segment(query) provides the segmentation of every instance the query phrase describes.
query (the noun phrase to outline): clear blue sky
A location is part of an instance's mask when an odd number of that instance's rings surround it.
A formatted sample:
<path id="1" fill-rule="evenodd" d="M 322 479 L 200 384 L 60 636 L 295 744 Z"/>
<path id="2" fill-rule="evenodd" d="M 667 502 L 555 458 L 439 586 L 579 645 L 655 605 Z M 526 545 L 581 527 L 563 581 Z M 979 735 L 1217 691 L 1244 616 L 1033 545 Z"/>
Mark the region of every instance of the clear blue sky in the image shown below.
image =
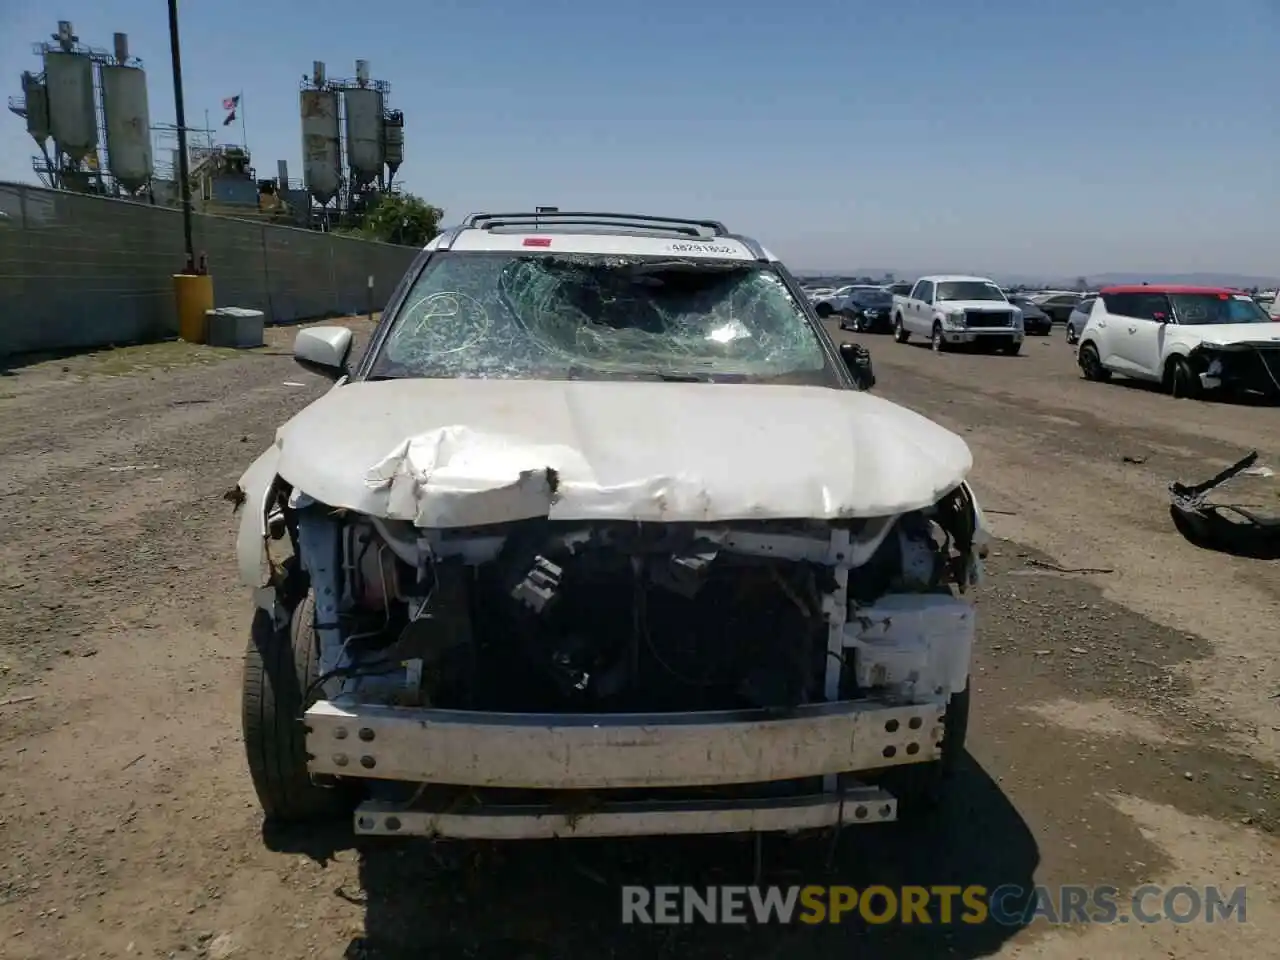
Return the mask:
<path id="1" fill-rule="evenodd" d="M 783 3 L 671 0 L 625 3 L 606 0 L 388 0 L 360 5 L 346 0 L 224 0 L 181 5 L 187 120 L 220 122 L 220 99 L 243 90 L 249 146 L 261 176 L 274 176 L 278 157 L 301 175 L 297 82 L 319 58 L 334 76 L 351 76 L 358 56 L 392 86 L 391 104 L 406 113 L 405 185 L 456 217 L 473 210 L 551 205 L 714 216 L 757 236 L 796 268 L 939 268 L 1063 275 L 1120 270 L 1280 273 L 1280 0 L 817 0 Z M 149 70 L 152 122 L 173 120 L 166 12 L 162 0 L 61 0 L 53 6 L 0 0 L 0 65 L 6 93 L 17 93 L 20 70 L 40 68 L 30 48 L 69 18 L 85 43 L 110 49 L 112 31 L 124 31 Z M 0 178 L 30 180 L 31 143 L 17 116 L 0 118 Z M 224 138 L 239 141 L 238 124 Z"/>

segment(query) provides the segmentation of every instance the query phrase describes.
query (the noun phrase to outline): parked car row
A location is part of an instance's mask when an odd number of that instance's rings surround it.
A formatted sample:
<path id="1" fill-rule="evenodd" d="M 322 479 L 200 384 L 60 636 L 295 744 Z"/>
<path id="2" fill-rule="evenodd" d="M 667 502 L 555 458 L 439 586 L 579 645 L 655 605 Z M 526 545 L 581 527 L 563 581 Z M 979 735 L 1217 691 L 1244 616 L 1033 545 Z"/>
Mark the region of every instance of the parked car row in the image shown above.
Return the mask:
<path id="1" fill-rule="evenodd" d="M 836 316 L 842 329 L 869 332 L 891 332 L 895 330 L 892 306 L 886 313 L 886 298 L 911 298 L 920 281 L 899 281 L 888 284 L 875 285 L 863 283 L 834 287 L 806 288 L 806 293 L 819 316 L 825 319 Z M 1092 295 L 1079 292 L 1050 290 L 1035 292 L 1006 293 L 988 278 L 960 277 L 954 279 L 977 281 L 998 290 L 1002 301 L 1016 308 L 1021 315 L 1023 335 L 1050 336 L 1055 322 L 1066 326 L 1068 342 L 1075 343 L 1083 326 L 1081 308 L 1092 302 Z M 948 344 L 977 340 L 976 334 L 969 338 L 969 331 L 949 339 L 944 316 L 947 311 L 935 311 L 942 334 L 941 340 L 944 350 Z M 932 338 L 933 328 L 913 330 L 909 322 L 902 325 L 907 334 L 915 333 Z M 915 316 L 904 316 L 910 322 Z"/>
<path id="2" fill-rule="evenodd" d="M 1176 397 L 1191 397 L 1218 390 L 1280 395 L 1280 310 L 1274 292 L 1250 293 L 1231 288 L 1151 284 L 1115 285 L 1094 293 L 1046 290 L 1037 293 L 1007 292 L 985 276 L 930 276 L 878 286 L 850 285 L 813 300 L 820 317 L 837 316 L 840 328 L 863 332 L 892 332 L 897 343 L 908 343 L 913 336 L 927 338 L 935 351 L 942 352 L 964 345 L 1016 355 L 1026 336 L 1048 336 L 1055 322 L 1063 323 L 1066 343 L 1076 348 L 1077 361 L 1086 379 L 1105 382 L 1115 374 L 1158 383 Z"/>

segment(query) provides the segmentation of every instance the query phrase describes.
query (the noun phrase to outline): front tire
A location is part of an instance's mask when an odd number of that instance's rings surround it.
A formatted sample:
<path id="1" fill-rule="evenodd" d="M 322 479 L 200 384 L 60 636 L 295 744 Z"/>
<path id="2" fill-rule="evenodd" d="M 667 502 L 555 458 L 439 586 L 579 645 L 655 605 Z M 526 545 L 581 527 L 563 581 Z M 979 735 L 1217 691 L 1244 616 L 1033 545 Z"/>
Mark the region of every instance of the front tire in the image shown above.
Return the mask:
<path id="1" fill-rule="evenodd" d="M 1085 343 L 1080 348 L 1078 354 L 1078 362 L 1084 376 L 1088 380 L 1098 382 L 1105 382 L 1111 379 L 1111 372 L 1101 365 L 1100 357 L 1096 348 L 1092 343 Z"/>
<path id="2" fill-rule="evenodd" d="M 1182 357 L 1174 357 L 1169 364 L 1168 387 L 1171 395 L 1178 399 L 1196 399 L 1200 394 L 1200 385 L 1196 376 L 1187 360 Z"/>
<path id="3" fill-rule="evenodd" d="M 314 598 L 310 592 L 294 609 L 288 626 L 279 629 L 268 612 L 260 608 L 255 610 L 244 665 L 242 696 L 242 726 L 249 771 L 266 819 L 280 823 L 313 821 L 335 817 L 352 809 L 349 791 L 341 787 L 326 787 L 315 784 L 308 771 L 303 714 L 307 692 L 318 678 L 319 652 L 314 626 Z"/>
<path id="4" fill-rule="evenodd" d="M 1017 341 L 1005 345 L 1002 349 L 1002 352 L 1010 356 L 1015 356 L 1019 354 L 1021 349 L 1021 342 Z"/>
<path id="5" fill-rule="evenodd" d="M 943 334 L 940 322 L 935 322 L 932 329 L 931 344 L 932 348 L 935 353 L 942 353 L 947 351 L 948 345 Z"/>

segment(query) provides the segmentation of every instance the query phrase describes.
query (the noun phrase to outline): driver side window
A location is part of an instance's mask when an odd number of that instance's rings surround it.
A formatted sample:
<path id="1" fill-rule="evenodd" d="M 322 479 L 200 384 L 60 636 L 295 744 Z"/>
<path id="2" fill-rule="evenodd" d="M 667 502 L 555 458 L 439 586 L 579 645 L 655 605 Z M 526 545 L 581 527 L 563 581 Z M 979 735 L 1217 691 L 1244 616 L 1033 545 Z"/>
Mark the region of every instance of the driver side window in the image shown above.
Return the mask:
<path id="1" fill-rule="evenodd" d="M 1138 297 L 1139 301 L 1137 318 L 1155 321 L 1159 315 L 1167 319 L 1172 319 L 1172 309 L 1168 297 L 1163 294 L 1145 294 Z"/>
<path id="2" fill-rule="evenodd" d="M 1166 318 L 1171 318 L 1171 309 L 1167 295 L 1160 293 L 1123 293 L 1106 295 L 1103 297 L 1108 313 L 1127 318 L 1155 321 L 1157 314 L 1162 314 Z"/>

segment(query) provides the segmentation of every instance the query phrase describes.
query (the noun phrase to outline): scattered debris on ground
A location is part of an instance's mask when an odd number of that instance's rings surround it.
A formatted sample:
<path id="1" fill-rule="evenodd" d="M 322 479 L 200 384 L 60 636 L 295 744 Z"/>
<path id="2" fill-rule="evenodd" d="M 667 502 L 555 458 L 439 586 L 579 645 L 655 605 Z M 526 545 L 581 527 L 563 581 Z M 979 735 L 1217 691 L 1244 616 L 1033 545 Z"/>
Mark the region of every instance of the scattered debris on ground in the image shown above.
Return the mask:
<path id="1" fill-rule="evenodd" d="M 1256 514 L 1248 505 L 1210 501 L 1207 496 L 1240 475 L 1269 476 L 1268 468 L 1254 468 L 1260 454 L 1255 450 L 1206 481 L 1190 485 L 1175 481 L 1169 485 L 1172 501 L 1170 509 L 1175 527 L 1191 542 L 1199 546 L 1235 555 L 1266 559 L 1280 559 L 1280 516 Z"/>

